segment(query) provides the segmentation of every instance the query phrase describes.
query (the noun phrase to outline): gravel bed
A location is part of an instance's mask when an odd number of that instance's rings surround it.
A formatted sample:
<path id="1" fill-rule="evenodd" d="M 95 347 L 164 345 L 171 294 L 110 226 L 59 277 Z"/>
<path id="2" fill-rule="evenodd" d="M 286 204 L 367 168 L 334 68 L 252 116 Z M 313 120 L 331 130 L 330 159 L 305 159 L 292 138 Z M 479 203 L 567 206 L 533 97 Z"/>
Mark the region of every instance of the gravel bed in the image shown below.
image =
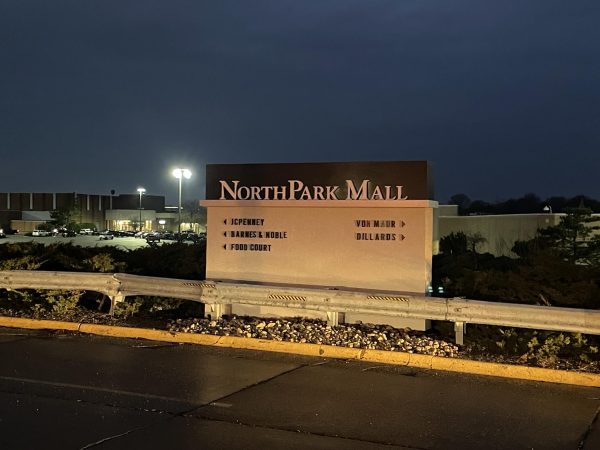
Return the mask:
<path id="1" fill-rule="evenodd" d="M 401 329 L 397 329 L 390 326 L 366 324 L 346 324 L 330 327 L 325 321 L 296 318 L 292 319 L 265 319 L 249 317 L 239 317 L 233 316 L 215 320 L 196 318 L 170 320 L 167 325 L 167 329 L 172 332 L 180 332 L 265 339 L 290 342 L 319 344 L 343 347 L 407 352 L 444 357 L 459 357 L 459 347 L 452 343 L 437 339 L 422 333 Z"/>
<path id="2" fill-rule="evenodd" d="M 82 308 L 74 308 L 66 312 L 56 313 L 41 310 L 37 312 L 0 308 L 0 316 L 67 321 L 72 322 L 125 326 L 133 327 L 138 326 L 166 329 L 172 332 L 180 332 L 265 339 L 301 343 L 310 343 L 352 348 L 386 350 L 446 357 L 456 357 L 460 356 L 459 347 L 450 342 L 434 338 L 423 333 L 406 329 L 399 329 L 384 325 L 362 324 L 347 324 L 331 327 L 325 321 L 298 318 L 282 319 L 264 319 L 252 317 L 224 317 L 218 320 L 195 318 L 182 318 L 170 319 L 158 316 L 153 318 L 145 317 L 118 317 Z"/>
<path id="3" fill-rule="evenodd" d="M 160 329 L 175 332 L 195 333 L 210 335 L 231 336 L 301 343 L 321 344 L 341 347 L 395 351 L 444 357 L 461 358 L 481 361 L 595 373 L 600 373 L 600 360 L 582 361 L 578 357 L 549 359 L 538 361 L 520 356 L 499 354 L 492 344 L 493 353 L 485 349 L 472 331 L 469 336 L 472 342 L 460 347 L 451 342 L 438 338 L 431 333 L 371 324 L 343 324 L 335 327 L 329 326 L 324 321 L 298 318 L 280 319 L 270 319 L 251 317 L 226 316 L 218 320 L 205 319 L 196 317 L 184 318 L 175 311 L 158 311 L 154 313 L 120 317 L 84 308 L 76 308 L 58 313 L 43 310 L 35 311 L 0 307 L 0 316 L 67 321 L 74 322 Z"/>

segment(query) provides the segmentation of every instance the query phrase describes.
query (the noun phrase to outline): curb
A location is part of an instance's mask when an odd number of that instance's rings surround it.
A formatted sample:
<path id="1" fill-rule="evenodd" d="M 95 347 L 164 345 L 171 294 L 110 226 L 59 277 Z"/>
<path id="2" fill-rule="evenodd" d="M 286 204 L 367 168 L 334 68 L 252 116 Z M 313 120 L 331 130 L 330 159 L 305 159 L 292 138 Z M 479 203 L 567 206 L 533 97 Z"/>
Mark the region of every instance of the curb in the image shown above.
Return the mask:
<path id="1" fill-rule="evenodd" d="M 531 381 L 547 382 L 590 387 L 600 387 L 600 374 L 558 370 L 469 360 L 380 350 L 358 349 L 315 344 L 286 342 L 261 339 L 171 332 L 162 330 L 67 322 L 6 317 L 0 317 L 0 327 L 74 331 L 89 334 L 114 337 L 143 339 L 163 342 L 182 343 L 230 348 L 275 352 L 336 359 L 344 359 L 436 370 Z"/>

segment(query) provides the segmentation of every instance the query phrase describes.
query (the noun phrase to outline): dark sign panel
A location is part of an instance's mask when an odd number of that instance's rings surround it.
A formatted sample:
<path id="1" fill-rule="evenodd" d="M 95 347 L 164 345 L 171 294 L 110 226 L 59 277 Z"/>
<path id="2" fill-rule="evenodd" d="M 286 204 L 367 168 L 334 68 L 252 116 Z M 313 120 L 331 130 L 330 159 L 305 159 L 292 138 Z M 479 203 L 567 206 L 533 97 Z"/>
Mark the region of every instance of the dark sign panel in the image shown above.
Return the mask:
<path id="1" fill-rule="evenodd" d="M 206 200 L 433 200 L 433 180 L 430 164 L 426 161 L 396 161 L 389 162 L 299 163 L 253 164 L 234 165 L 230 164 L 214 164 L 206 166 Z"/>

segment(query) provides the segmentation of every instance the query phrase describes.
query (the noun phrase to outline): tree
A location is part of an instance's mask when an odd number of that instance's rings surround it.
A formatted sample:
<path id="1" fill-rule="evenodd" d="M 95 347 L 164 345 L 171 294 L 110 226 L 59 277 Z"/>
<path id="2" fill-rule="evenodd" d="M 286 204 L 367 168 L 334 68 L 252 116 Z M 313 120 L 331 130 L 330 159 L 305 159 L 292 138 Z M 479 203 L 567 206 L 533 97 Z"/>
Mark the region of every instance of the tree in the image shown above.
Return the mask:
<path id="1" fill-rule="evenodd" d="M 467 246 L 468 250 L 474 253 L 477 253 L 477 249 L 479 245 L 484 243 L 488 240 L 479 233 L 475 233 L 473 234 L 467 235 Z"/>
<path id="2" fill-rule="evenodd" d="M 552 210 L 552 212 L 557 213 L 563 212 L 566 204 L 568 200 L 564 197 L 557 196 L 553 196 L 545 200 L 545 205 L 548 205 Z"/>
<path id="3" fill-rule="evenodd" d="M 539 197 L 532 193 L 529 193 L 520 198 L 514 199 L 510 199 L 496 205 L 496 213 L 501 214 L 520 214 L 542 212 L 543 204 Z"/>
<path id="4" fill-rule="evenodd" d="M 454 205 L 458 205 L 459 213 L 460 215 L 464 214 L 470 206 L 471 205 L 471 201 L 469 197 L 465 194 L 461 193 L 460 194 L 456 194 L 449 198 L 449 204 Z"/>
<path id="5" fill-rule="evenodd" d="M 206 221 L 207 217 L 206 208 L 200 205 L 198 200 L 191 200 L 183 203 L 182 208 L 182 221 L 192 223 L 196 223 L 206 225 Z"/>
<path id="6" fill-rule="evenodd" d="M 468 243 L 466 234 L 462 232 L 453 232 L 448 235 L 441 238 L 439 246 L 440 248 L 440 252 L 446 255 L 460 255 L 466 253 L 468 248 Z"/>
<path id="7" fill-rule="evenodd" d="M 485 214 L 495 214 L 495 205 L 481 200 L 474 200 L 470 205 L 468 209 L 468 213 Z"/>
<path id="8" fill-rule="evenodd" d="M 578 195 L 568 200 L 565 206 L 565 213 L 567 208 L 588 208 L 595 212 L 600 212 L 600 202 L 596 200 L 583 195 Z"/>
<path id="9" fill-rule="evenodd" d="M 591 198 L 581 195 L 570 198 L 560 197 L 550 197 L 543 201 L 536 195 L 531 192 L 519 198 L 510 199 L 493 203 L 489 203 L 481 200 L 470 200 L 465 194 L 456 194 L 449 199 L 450 203 L 459 205 L 459 211 L 463 214 L 513 214 L 542 213 L 544 206 L 550 206 L 553 213 L 564 213 L 569 208 L 581 208 L 585 207 L 589 208 L 594 212 L 600 212 L 600 202 Z"/>
<path id="10" fill-rule="evenodd" d="M 52 231 L 53 227 L 52 224 L 48 223 L 42 223 L 37 226 L 36 229 L 46 231 Z"/>
<path id="11" fill-rule="evenodd" d="M 470 234 L 466 234 L 463 232 L 453 232 L 448 235 L 441 238 L 440 241 L 440 251 L 445 254 L 450 255 L 460 255 L 469 252 L 476 254 L 479 245 L 484 243 L 488 240 L 479 233 Z"/>
<path id="12" fill-rule="evenodd" d="M 63 227 L 72 228 L 71 225 L 75 223 L 75 218 L 77 214 L 76 208 L 74 206 L 70 208 L 61 208 L 51 211 L 50 214 L 51 219 L 50 223 L 58 228 Z"/>
<path id="13" fill-rule="evenodd" d="M 142 222 L 139 221 L 139 217 L 133 217 L 133 215 L 130 219 L 130 222 L 132 226 L 135 231 L 140 231 Z"/>
<path id="14" fill-rule="evenodd" d="M 595 254 L 598 249 L 598 236 L 594 235 L 594 231 L 600 230 L 600 226 L 591 224 L 598 220 L 592 217 L 592 210 L 585 208 L 571 208 L 566 210 L 566 216 L 562 217 L 560 223 L 548 235 L 554 238 L 555 245 L 567 260 L 573 263 L 578 263 L 591 264 L 591 259 L 598 260 L 599 255 Z"/>
<path id="15" fill-rule="evenodd" d="M 538 235 L 533 242 L 515 244 L 516 254 L 532 252 L 537 253 L 546 249 L 556 254 L 563 259 L 573 264 L 596 265 L 600 264 L 600 236 L 594 232 L 600 230 L 599 219 L 592 216 L 592 210 L 584 207 L 566 209 L 566 215 L 562 217 L 558 225 L 540 230 Z"/>

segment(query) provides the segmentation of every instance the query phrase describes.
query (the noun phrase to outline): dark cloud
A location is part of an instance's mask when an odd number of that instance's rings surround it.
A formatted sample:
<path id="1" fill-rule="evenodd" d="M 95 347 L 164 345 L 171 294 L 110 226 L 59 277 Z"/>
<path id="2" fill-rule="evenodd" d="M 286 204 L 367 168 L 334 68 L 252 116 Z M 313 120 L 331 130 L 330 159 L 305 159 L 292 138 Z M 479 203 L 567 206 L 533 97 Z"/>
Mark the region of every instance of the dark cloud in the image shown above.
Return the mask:
<path id="1" fill-rule="evenodd" d="M 542 196 L 584 194 L 600 198 L 597 174 L 600 164 L 600 27 L 600 5 L 591 0 L 569 4 L 556 0 L 522 2 L 438 1 L 226 1 L 31 1 L 1 0 L 0 5 L 0 149 L 2 172 L 0 191 L 31 191 L 132 192 L 141 184 L 150 192 L 175 198 L 176 184 L 168 169 L 178 164 L 190 166 L 199 176 L 205 163 L 430 159 L 435 163 L 438 198 L 443 201 L 458 191 L 474 197 L 493 200 L 535 192 Z M 195 176 L 183 194 L 189 198 L 203 195 L 203 177 Z"/>

